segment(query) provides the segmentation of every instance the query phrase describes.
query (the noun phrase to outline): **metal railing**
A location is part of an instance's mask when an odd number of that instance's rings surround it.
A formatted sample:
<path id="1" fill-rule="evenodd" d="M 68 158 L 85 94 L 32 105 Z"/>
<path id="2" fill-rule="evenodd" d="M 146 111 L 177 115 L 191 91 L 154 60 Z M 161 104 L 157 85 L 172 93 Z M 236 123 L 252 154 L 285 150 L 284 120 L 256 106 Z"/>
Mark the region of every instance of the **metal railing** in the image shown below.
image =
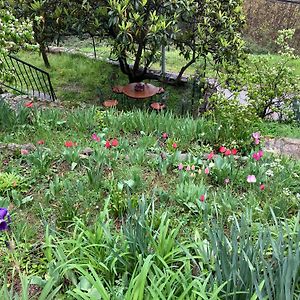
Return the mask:
<path id="1" fill-rule="evenodd" d="M 18 92 L 24 94 L 34 97 L 47 100 L 54 101 L 56 100 L 56 96 L 53 89 L 50 78 L 49 73 L 26 62 L 18 58 L 11 55 L 1 57 L 3 64 L 3 68 L 9 72 L 13 73 L 14 78 L 12 82 L 0 82 L 0 85 Z"/>

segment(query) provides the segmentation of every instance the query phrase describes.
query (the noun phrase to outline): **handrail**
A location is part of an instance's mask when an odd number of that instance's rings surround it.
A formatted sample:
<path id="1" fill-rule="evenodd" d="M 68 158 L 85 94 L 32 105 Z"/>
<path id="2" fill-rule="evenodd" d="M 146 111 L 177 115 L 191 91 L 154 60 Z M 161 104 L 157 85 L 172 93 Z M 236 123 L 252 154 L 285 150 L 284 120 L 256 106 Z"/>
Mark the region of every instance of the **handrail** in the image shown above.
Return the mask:
<path id="1" fill-rule="evenodd" d="M 13 73 L 14 75 L 14 80 L 11 82 L 0 82 L 0 85 L 18 92 L 21 93 L 47 100 L 54 101 L 56 100 L 56 96 L 52 85 L 49 73 L 43 70 L 12 55 L 3 56 L 2 60 L 4 69 Z"/>

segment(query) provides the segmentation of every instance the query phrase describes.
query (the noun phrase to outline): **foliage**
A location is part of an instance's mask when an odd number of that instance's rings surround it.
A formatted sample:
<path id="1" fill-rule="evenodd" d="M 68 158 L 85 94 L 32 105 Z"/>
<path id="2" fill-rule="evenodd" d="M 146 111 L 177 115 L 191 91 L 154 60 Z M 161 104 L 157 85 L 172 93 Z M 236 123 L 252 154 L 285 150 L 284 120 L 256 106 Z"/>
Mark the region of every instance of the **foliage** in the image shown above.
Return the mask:
<path id="1" fill-rule="evenodd" d="M 0 3 L 0 56 L 0 81 L 11 81 L 13 78 L 13 74 L 7 71 L 4 67 L 3 55 L 6 55 L 11 52 L 16 51 L 27 46 L 30 41 L 32 37 L 32 32 L 31 23 L 26 19 L 17 19 L 13 14 L 7 7 L 4 1 L 1 0 Z"/>
<path id="2" fill-rule="evenodd" d="M 241 0 L 227 2 L 211 1 L 152 1 L 118 1 L 114 0 L 102 1 L 89 0 L 80 2 L 56 1 L 44 1 L 20 0 L 13 4 L 15 11 L 21 15 L 29 17 L 33 20 L 35 39 L 39 44 L 46 66 L 50 66 L 45 50 L 47 43 L 57 40 L 63 35 L 88 33 L 91 37 L 107 35 L 112 46 L 112 53 L 117 57 L 122 72 L 127 75 L 130 82 L 137 82 L 154 77 L 147 73 L 150 66 L 159 59 L 161 47 L 174 45 L 180 50 L 180 54 L 190 61 L 183 67 L 178 77 L 179 82 L 186 69 L 200 57 L 212 55 L 214 63 L 222 63 L 226 61 L 237 61 L 241 54 L 242 42 L 239 33 L 243 25 L 243 18 L 241 10 Z"/>
<path id="3" fill-rule="evenodd" d="M 226 289 L 225 299 L 250 299 L 251 296 L 260 299 L 297 299 L 299 296 L 300 289 L 299 272 L 300 268 L 299 251 L 298 245 L 300 236 L 299 233 L 299 213 L 295 220 L 294 226 L 289 227 L 286 221 L 281 224 L 274 217 L 274 225 L 266 227 L 258 224 L 251 224 L 251 214 L 249 218 L 244 218 L 239 222 L 234 218 L 229 235 L 225 235 L 223 228 L 216 224 L 209 230 L 209 239 L 212 244 L 205 249 L 203 254 L 208 260 L 208 270 L 215 271 L 217 282 L 222 284 L 225 280 L 224 292 Z M 276 235 L 273 234 L 274 227 L 276 227 Z"/>
<path id="4" fill-rule="evenodd" d="M 49 170 L 50 169 L 53 158 L 53 156 L 50 150 L 38 148 L 35 152 L 30 153 L 26 158 L 29 163 L 32 166 L 33 170 L 31 171 L 35 172 L 40 175 L 45 175 Z"/>
<path id="5" fill-rule="evenodd" d="M 215 93 L 209 100 L 210 110 L 205 113 L 207 117 L 212 119 L 218 130 L 217 130 L 215 139 L 221 144 L 229 147 L 238 145 L 244 148 L 249 148 L 249 137 L 253 131 L 255 133 L 255 128 L 259 126 L 260 121 L 253 107 L 247 103 L 241 104 L 239 99 L 234 93 L 231 97 L 227 97 L 220 93 Z M 228 141 L 232 141 L 232 145 L 227 145 Z"/>
<path id="6" fill-rule="evenodd" d="M 47 44 L 52 42 L 57 39 L 59 39 L 62 32 L 66 32 L 67 25 L 69 21 L 67 17 L 68 15 L 67 11 L 68 11 L 70 4 L 66 1 L 56 1 L 50 0 L 43 1 L 21 0 L 11 1 L 10 4 L 13 9 L 15 14 L 19 17 L 26 17 L 31 20 L 32 23 L 33 35 L 35 42 L 39 44 L 39 48 L 43 58 L 46 67 L 51 67 L 46 53 L 46 48 Z"/>
<path id="7" fill-rule="evenodd" d="M 19 123 L 15 121 L 13 129 L 5 127 L 0 134 L 2 143 L 37 144 L 36 149 L 12 156 L 8 146 L 0 155 L 1 174 L 14 174 L 22 179 L 15 188 L 13 180 L 9 180 L 9 190 L 1 194 L 0 205 L 10 211 L 9 230 L 0 232 L 0 293 L 17 298 L 18 286 L 23 285 L 23 299 L 30 297 L 33 289 L 40 295 L 60 299 L 87 299 L 100 297 L 108 299 L 203 299 L 255 299 L 289 297 L 288 290 L 297 298 L 299 293 L 299 234 L 300 162 L 291 159 L 278 157 L 263 150 L 263 133 L 255 132 L 247 137 L 247 148 L 235 142 L 237 133 L 228 130 L 224 145 L 219 144 L 218 126 L 227 122 L 226 118 L 220 118 L 220 125 L 207 118 L 178 117 L 168 111 L 163 115 L 134 110 L 130 112 L 102 111 L 93 107 L 82 109 L 27 109 L 30 116 Z M 76 168 L 72 168 L 61 159 L 65 151 L 76 151 Z M 12 116 L 18 115 L 18 107 Z M 89 148 L 85 153 L 78 150 Z M 18 276 L 23 279 L 19 285 Z"/>
<path id="8" fill-rule="evenodd" d="M 184 56 L 189 62 L 182 68 L 177 78 L 178 82 L 187 68 L 194 63 L 200 57 L 206 58 L 211 53 L 214 63 L 222 63 L 229 60 L 237 59 L 240 55 L 243 43 L 239 36 L 240 30 L 243 24 L 243 18 L 241 12 L 241 5 L 240 1 L 221 2 L 217 1 L 192 1 L 185 3 L 182 1 L 177 1 L 175 5 L 172 1 L 168 2 L 165 1 L 162 6 L 160 2 L 152 1 L 142 1 L 138 4 L 127 5 L 126 2 L 118 1 L 110 1 L 109 22 L 111 25 L 112 35 L 115 39 L 113 46 L 113 51 L 118 57 L 122 71 L 129 76 L 130 81 L 138 81 L 146 77 L 146 72 L 151 63 L 157 59 L 156 54 L 162 45 L 165 46 L 173 42 L 180 51 L 180 55 Z M 133 70 L 129 69 L 128 60 L 131 54 L 134 58 Z M 135 11 L 131 15 L 130 11 Z"/>
<path id="9" fill-rule="evenodd" d="M 29 111 L 25 107 L 19 106 L 17 110 L 15 111 L 9 107 L 6 102 L 2 99 L 0 97 L 0 127 L 2 130 L 6 130 L 11 131 L 18 126 L 28 124 L 29 116 Z"/>
<path id="10" fill-rule="evenodd" d="M 175 46 L 180 50 L 180 54 L 189 62 L 179 72 L 177 80 L 180 80 L 181 76 L 190 65 L 194 63 L 200 58 L 202 58 L 201 69 L 201 78 L 207 78 L 208 63 L 214 64 L 215 69 L 218 65 L 224 67 L 229 62 L 237 68 L 240 60 L 243 56 L 243 49 L 244 43 L 240 34 L 244 24 L 244 17 L 242 11 L 242 1 L 191 1 L 190 5 L 181 13 L 179 23 L 180 30 L 175 36 L 174 40 Z"/>
<path id="11" fill-rule="evenodd" d="M 6 173 L 0 173 L 0 195 L 4 195 L 8 192 L 14 190 L 19 190 L 24 188 L 24 179 L 20 176 L 16 174 L 12 173 L 8 173 L 4 172 Z"/>
<path id="12" fill-rule="evenodd" d="M 147 77 L 146 73 L 149 67 L 154 61 L 158 59 L 157 55 L 162 45 L 167 45 L 167 40 L 177 32 L 177 21 L 179 13 L 183 9 L 181 1 L 174 2 L 172 1 L 138 1 L 134 2 L 122 1 L 116 1 L 112 0 L 108 2 L 108 20 L 110 36 L 114 39 L 112 51 L 118 58 L 122 72 L 128 75 L 130 82 L 138 82 Z M 129 59 L 132 55 L 134 61 L 132 70 L 129 66 Z"/>

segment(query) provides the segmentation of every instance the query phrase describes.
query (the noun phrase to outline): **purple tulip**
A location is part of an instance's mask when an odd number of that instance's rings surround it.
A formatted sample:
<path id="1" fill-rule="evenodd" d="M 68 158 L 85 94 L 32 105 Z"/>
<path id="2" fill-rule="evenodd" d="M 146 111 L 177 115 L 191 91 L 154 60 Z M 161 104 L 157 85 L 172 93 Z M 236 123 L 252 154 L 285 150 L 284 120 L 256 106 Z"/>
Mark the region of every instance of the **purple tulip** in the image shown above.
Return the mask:
<path id="1" fill-rule="evenodd" d="M 11 221 L 11 219 L 7 209 L 5 208 L 0 208 L 0 231 L 3 231 L 8 229 L 9 228 L 8 225 Z"/>

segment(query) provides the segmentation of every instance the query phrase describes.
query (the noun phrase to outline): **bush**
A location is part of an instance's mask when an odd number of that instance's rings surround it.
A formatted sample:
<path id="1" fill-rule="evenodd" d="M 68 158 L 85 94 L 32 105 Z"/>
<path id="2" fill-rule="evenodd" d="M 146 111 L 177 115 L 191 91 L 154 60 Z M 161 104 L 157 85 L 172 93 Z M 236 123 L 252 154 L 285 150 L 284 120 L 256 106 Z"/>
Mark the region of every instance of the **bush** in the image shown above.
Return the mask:
<path id="1" fill-rule="evenodd" d="M 255 111 L 251 105 L 241 104 L 237 97 L 228 98 L 221 94 L 214 94 L 210 99 L 210 104 L 213 109 L 204 114 L 213 120 L 212 121 L 216 124 L 216 142 L 220 145 L 225 145 L 229 147 L 233 146 L 238 148 L 247 150 L 250 146 L 250 142 L 251 142 L 249 138 L 254 131 L 260 121 Z"/>
<path id="2" fill-rule="evenodd" d="M 242 85 L 247 87 L 247 101 L 254 112 L 261 118 L 275 117 L 281 120 L 290 120 L 294 118 L 293 105 L 294 100 L 298 98 L 300 90 L 298 85 L 299 79 L 298 77 L 294 75 L 293 69 L 289 66 L 289 62 L 295 59 L 292 48 L 290 48 L 288 43 L 293 36 L 294 32 L 293 30 L 281 30 L 276 43 L 283 49 L 278 53 L 281 54 L 279 61 L 272 64 L 270 56 L 260 56 L 253 58 L 247 60 L 243 70 L 243 76 L 238 78 Z M 277 115 L 273 115 L 275 112 Z"/>

